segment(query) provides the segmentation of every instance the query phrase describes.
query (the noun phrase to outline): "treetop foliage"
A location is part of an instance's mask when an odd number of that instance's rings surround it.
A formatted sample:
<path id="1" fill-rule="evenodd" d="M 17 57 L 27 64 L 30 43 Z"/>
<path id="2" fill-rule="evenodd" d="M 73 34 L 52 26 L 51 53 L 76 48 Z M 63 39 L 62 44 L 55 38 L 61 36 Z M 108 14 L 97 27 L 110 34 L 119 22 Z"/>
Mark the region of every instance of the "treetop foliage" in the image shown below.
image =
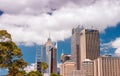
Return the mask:
<path id="1" fill-rule="evenodd" d="M 22 57 L 22 53 L 19 47 L 13 42 L 10 34 L 5 30 L 0 30 L 0 68 L 6 68 L 10 71 L 7 72 L 9 72 L 8 76 L 17 76 L 17 74 L 21 74 L 25 72 L 24 71 L 23 69 L 27 66 L 27 62 L 24 61 Z"/>

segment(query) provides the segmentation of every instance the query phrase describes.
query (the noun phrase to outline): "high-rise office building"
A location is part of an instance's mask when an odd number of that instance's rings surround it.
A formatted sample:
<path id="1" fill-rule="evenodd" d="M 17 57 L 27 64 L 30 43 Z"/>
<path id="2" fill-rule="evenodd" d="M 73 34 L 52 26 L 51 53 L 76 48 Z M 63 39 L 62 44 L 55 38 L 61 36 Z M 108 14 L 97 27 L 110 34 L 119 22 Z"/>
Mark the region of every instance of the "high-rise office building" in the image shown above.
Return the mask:
<path id="1" fill-rule="evenodd" d="M 89 59 L 93 60 L 100 56 L 100 50 L 99 46 L 100 48 L 99 43 L 100 45 L 99 40 L 99 31 L 98 30 L 88 29 L 83 29 L 83 27 L 79 28 L 81 27 L 78 27 L 72 30 L 71 45 L 72 55 L 72 59 L 76 64 L 76 69 L 79 70 L 81 69 L 81 65 L 82 63 L 85 59 Z"/>
<path id="2" fill-rule="evenodd" d="M 81 60 L 80 55 L 80 50 L 81 52 L 80 47 L 80 33 L 83 29 L 83 27 L 79 27 L 79 25 L 77 28 L 73 28 L 72 31 L 71 43 L 71 47 L 72 57 L 71 56 L 72 61 L 76 63 L 76 69 L 79 70 L 80 70 L 80 58 Z"/>
<path id="3" fill-rule="evenodd" d="M 57 73 L 57 49 L 54 47 L 53 47 L 50 49 L 51 53 L 51 68 L 50 66 L 51 70 L 51 73 Z"/>
<path id="4" fill-rule="evenodd" d="M 37 71 L 41 72 L 40 63 L 41 65 L 42 59 L 42 50 L 43 52 L 42 46 L 40 47 L 41 46 L 36 46 L 36 62 L 37 66 L 36 67 Z"/>
<path id="5" fill-rule="evenodd" d="M 99 31 L 97 30 L 89 29 L 85 29 L 81 31 L 80 36 L 80 50 L 81 48 L 80 54 L 81 58 L 80 56 L 81 60 L 80 58 L 81 62 L 82 63 L 85 59 L 89 59 L 92 60 L 97 59 L 100 55 L 100 48 L 99 35 Z"/>
<path id="6" fill-rule="evenodd" d="M 47 73 L 50 75 L 52 73 L 57 73 L 57 49 L 53 44 L 51 39 L 49 37 L 48 40 L 45 45 L 46 57 L 46 61 L 48 65 Z"/>
<path id="7" fill-rule="evenodd" d="M 118 57 L 113 57 L 104 56 L 100 57 L 94 60 L 94 76 L 120 76 L 120 58 Z"/>

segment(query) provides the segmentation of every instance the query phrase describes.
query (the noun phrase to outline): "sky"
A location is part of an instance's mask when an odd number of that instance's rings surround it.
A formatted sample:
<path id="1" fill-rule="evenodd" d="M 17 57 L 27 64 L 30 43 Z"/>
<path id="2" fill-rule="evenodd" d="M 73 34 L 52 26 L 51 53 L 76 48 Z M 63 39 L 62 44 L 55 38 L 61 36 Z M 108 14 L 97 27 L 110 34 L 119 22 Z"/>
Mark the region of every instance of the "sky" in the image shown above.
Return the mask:
<path id="1" fill-rule="evenodd" d="M 50 34 L 53 42 L 58 42 L 58 60 L 62 51 L 61 52 L 62 48 L 66 54 L 70 54 L 71 52 L 71 39 L 70 41 L 71 34 L 71 30 L 79 25 L 89 29 L 93 27 L 94 28 L 99 30 L 100 32 L 100 45 L 101 55 L 106 54 L 111 54 L 115 56 L 120 56 L 120 0 L 18 0 L 20 1 L 13 0 L 0 0 L 0 30 L 7 30 L 12 36 L 13 41 L 21 48 L 23 55 L 24 59 L 30 64 L 35 63 L 36 44 L 37 45 L 42 45 L 46 42 L 49 35 Z M 59 59 L 58 62 L 60 62 Z"/>

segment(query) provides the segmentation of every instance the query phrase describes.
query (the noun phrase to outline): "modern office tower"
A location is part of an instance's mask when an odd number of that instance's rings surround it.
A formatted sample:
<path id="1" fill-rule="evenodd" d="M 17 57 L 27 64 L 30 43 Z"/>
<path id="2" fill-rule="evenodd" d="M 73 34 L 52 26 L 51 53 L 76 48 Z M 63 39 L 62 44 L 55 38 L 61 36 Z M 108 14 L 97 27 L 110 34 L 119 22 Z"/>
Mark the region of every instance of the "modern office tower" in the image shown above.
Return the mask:
<path id="1" fill-rule="evenodd" d="M 67 61 L 71 61 L 71 55 L 66 54 L 62 54 L 61 57 L 61 62 L 63 63 Z"/>
<path id="2" fill-rule="evenodd" d="M 98 30 L 90 29 L 85 29 L 82 27 L 76 27 L 78 28 L 73 28 L 72 31 L 71 43 L 72 57 L 72 62 L 73 60 L 76 64 L 76 70 L 80 70 L 81 69 L 81 65 L 82 61 L 85 61 L 83 60 L 87 59 L 93 60 L 100 56 L 100 50 L 99 46 L 100 48 L 99 43 L 100 45 L 99 40 L 99 31 Z"/>
<path id="3" fill-rule="evenodd" d="M 61 63 L 60 71 L 60 75 L 63 76 L 71 76 L 73 71 L 75 70 L 75 62 L 66 61 L 66 63 L 65 61 L 62 65 Z"/>
<path id="4" fill-rule="evenodd" d="M 95 73 L 94 71 L 94 76 L 120 76 L 120 58 L 116 57 L 112 57 L 104 56 L 105 57 L 100 57 L 94 60 L 94 67 Z"/>
<path id="5" fill-rule="evenodd" d="M 71 43 L 71 47 L 72 57 L 71 56 L 72 61 L 76 63 L 76 69 L 79 70 L 80 70 L 80 60 L 81 62 L 80 58 L 81 60 L 80 55 L 81 55 L 80 52 L 81 51 L 80 44 L 80 32 L 85 28 L 81 27 L 78 26 L 77 28 L 73 28 L 72 31 Z"/>
<path id="6" fill-rule="evenodd" d="M 51 39 L 49 37 L 48 40 L 45 45 L 46 57 L 46 61 L 48 65 L 47 73 L 50 75 L 52 73 L 57 73 L 57 49 L 53 44 Z"/>
<path id="7" fill-rule="evenodd" d="M 50 49 L 51 53 L 51 73 L 57 73 L 57 49 L 54 47 L 53 47 Z"/>
<path id="8" fill-rule="evenodd" d="M 85 59 L 82 63 L 82 71 L 81 69 L 82 73 L 82 76 L 94 76 L 94 62 L 89 59 Z"/>
<path id="9" fill-rule="evenodd" d="M 100 48 L 99 35 L 99 31 L 97 30 L 89 29 L 85 29 L 81 31 L 80 36 L 80 51 L 81 49 L 80 53 L 81 63 L 86 59 L 88 59 L 92 60 L 97 59 L 100 55 Z"/>

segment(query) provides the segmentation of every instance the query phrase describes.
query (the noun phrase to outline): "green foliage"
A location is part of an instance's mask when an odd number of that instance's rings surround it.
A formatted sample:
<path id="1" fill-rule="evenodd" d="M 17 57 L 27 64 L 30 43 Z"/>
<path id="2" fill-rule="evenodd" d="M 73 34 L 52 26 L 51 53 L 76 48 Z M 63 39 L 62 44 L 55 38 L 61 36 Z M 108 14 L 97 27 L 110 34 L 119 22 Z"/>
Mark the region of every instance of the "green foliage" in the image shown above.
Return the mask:
<path id="1" fill-rule="evenodd" d="M 8 68 L 9 71 L 7 72 L 9 72 L 8 76 L 17 76 L 21 75 L 22 76 L 22 74 L 24 70 L 23 69 L 27 66 L 27 62 L 26 62 L 22 59 L 22 55 L 21 51 L 17 46 L 12 40 L 11 36 L 8 32 L 4 30 L 0 30 L 0 68 Z"/>
<path id="2" fill-rule="evenodd" d="M 11 35 L 5 30 L 0 30 L 0 38 L 5 37 L 6 38 L 10 38 L 11 40 Z"/>
<path id="3" fill-rule="evenodd" d="M 40 65 L 40 69 L 41 67 L 43 74 L 48 67 L 48 64 L 45 62 L 41 62 Z"/>
<path id="4" fill-rule="evenodd" d="M 52 73 L 50 76 L 60 76 L 60 75 Z"/>
<path id="5" fill-rule="evenodd" d="M 40 72 L 36 71 L 32 71 L 28 73 L 27 76 L 43 76 Z"/>

